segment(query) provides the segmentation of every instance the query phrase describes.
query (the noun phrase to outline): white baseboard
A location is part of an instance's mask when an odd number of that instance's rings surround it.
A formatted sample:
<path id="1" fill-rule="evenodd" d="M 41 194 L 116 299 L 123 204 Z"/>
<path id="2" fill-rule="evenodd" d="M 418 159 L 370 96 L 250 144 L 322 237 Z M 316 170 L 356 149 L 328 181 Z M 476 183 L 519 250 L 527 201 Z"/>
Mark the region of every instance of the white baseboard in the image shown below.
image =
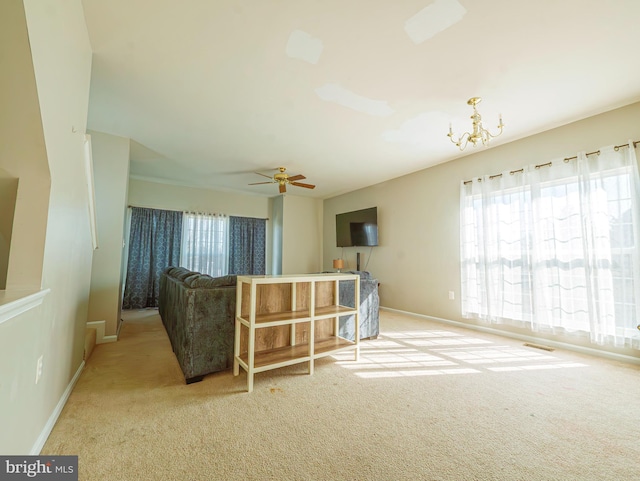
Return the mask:
<path id="1" fill-rule="evenodd" d="M 118 340 L 116 335 L 105 336 L 105 332 L 106 322 L 105 320 L 100 320 L 98 321 L 90 321 L 86 323 L 87 327 L 94 328 L 96 329 L 96 345 L 106 343 L 115 342 Z"/>
<path id="2" fill-rule="evenodd" d="M 640 358 L 573 344 L 530 336 L 488 327 L 465 323 L 463 322 L 429 316 L 415 313 L 381 306 L 381 310 L 400 313 L 432 321 L 453 325 L 464 328 L 525 341 L 577 352 L 584 354 L 606 358 L 622 362 L 640 365 Z"/>
<path id="3" fill-rule="evenodd" d="M 32 455 L 39 455 L 54 426 L 72 391 L 85 365 L 85 361 L 82 361 L 74 376 L 68 385 L 59 401 L 31 450 L 29 454 Z"/>
<path id="4" fill-rule="evenodd" d="M 116 337 L 119 337 L 121 329 L 123 325 L 124 324 L 123 319 L 119 319 L 116 335 Z"/>

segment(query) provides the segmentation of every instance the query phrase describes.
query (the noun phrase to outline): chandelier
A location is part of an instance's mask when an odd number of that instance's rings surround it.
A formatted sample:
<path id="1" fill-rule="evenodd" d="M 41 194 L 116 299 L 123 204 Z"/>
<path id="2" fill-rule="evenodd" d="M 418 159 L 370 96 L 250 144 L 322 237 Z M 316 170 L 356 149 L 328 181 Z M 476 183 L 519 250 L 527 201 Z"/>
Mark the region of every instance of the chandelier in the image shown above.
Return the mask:
<path id="1" fill-rule="evenodd" d="M 499 120 L 498 131 L 495 135 L 483 128 L 481 116 L 476 109 L 476 105 L 481 102 L 481 97 L 472 97 L 466 102 L 473 107 L 473 114 L 470 118 L 472 119 L 472 132 L 466 132 L 456 140 L 454 138 L 451 123 L 449 126 L 449 132 L 447 135 L 450 139 L 461 151 L 465 149 L 469 143 L 472 143 L 474 147 L 479 143 L 486 146 L 489 143 L 490 139 L 498 136 L 502 133 L 504 125 L 502 121 L 502 116 L 500 115 Z"/>

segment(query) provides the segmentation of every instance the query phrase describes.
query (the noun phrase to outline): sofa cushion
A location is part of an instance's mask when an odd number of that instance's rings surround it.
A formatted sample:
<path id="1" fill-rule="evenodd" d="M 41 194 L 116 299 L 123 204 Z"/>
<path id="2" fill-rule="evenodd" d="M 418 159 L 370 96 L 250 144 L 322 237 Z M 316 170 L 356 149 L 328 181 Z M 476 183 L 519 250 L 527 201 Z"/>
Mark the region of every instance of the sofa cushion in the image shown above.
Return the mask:
<path id="1" fill-rule="evenodd" d="M 346 271 L 351 274 L 356 274 L 360 275 L 362 281 L 363 280 L 369 280 L 374 279 L 369 271 L 361 271 L 353 270 L 351 271 Z"/>
<path id="2" fill-rule="evenodd" d="M 195 287 L 194 284 L 197 280 L 204 276 L 198 273 L 193 273 L 187 277 L 183 279 L 184 284 L 185 283 L 186 287 L 191 288 Z"/>
<path id="3" fill-rule="evenodd" d="M 188 277 L 195 275 L 199 275 L 199 273 L 191 271 L 183 267 L 170 267 L 166 269 L 167 275 L 177 279 L 183 281 Z"/>
<path id="4" fill-rule="evenodd" d="M 185 279 L 185 283 L 191 288 L 212 288 L 232 286 L 236 286 L 236 275 L 230 275 L 222 276 L 214 278 L 208 275 L 198 275 L 196 276 L 191 276 Z"/>

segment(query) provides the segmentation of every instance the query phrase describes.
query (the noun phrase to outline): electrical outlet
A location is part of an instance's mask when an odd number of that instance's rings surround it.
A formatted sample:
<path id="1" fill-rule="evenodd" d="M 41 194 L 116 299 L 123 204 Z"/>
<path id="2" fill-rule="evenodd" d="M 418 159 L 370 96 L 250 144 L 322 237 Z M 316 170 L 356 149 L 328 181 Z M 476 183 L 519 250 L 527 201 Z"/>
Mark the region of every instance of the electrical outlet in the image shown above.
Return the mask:
<path id="1" fill-rule="evenodd" d="M 449 291 L 448 296 L 449 300 L 454 300 L 455 298 L 455 296 L 454 291 Z"/>
<path id="2" fill-rule="evenodd" d="M 42 355 L 37 359 L 36 374 L 35 382 L 37 385 L 42 375 L 43 365 L 43 355 Z"/>

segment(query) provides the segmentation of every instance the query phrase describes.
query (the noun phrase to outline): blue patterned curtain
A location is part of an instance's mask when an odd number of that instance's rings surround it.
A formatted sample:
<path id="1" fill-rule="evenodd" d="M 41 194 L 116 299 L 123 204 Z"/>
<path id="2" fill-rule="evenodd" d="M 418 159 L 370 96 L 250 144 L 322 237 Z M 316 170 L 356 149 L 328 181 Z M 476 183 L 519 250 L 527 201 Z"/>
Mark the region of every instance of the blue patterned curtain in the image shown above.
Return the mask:
<path id="1" fill-rule="evenodd" d="M 180 249 L 183 213 L 178 211 L 170 211 L 133 207 L 132 210 L 127 273 L 123 303 L 123 309 L 135 309 L 158 306 L 159 280 L 162 269 L 169 266 L 178 266 L 180 262 Z"/>
<path id="2" fill-rule="evenodd" d="M 229 254 L 229 274 L 252 275 L 264 275 L 266 272 L 266 220 L 264 219 L 231 216 L 229 219 L 229 227 L 230 231 L 229 238 L 230 243 Z"/>

